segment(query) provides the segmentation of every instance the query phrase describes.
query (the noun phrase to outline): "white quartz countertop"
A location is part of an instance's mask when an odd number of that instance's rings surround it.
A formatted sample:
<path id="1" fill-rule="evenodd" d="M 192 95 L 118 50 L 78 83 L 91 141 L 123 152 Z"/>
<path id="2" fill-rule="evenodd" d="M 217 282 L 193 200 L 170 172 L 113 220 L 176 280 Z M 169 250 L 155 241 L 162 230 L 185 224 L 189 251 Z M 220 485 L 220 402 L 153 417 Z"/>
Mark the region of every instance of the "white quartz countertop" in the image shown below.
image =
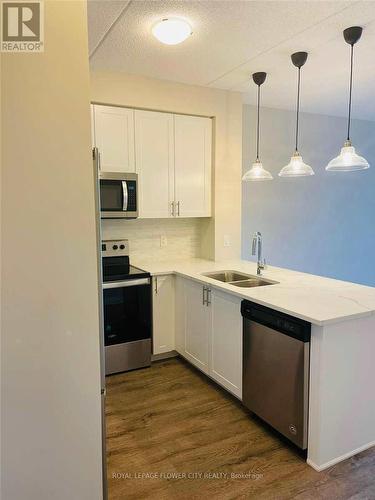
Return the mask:
<path id="1" fill-rule="evenodd" d="M 180 275 L 225 291 L 237 296 L 308 321 L 319 326 L 371 315 L 375 313 L 375 288 L 327 278 L 286 269 L 269 266 L 261 273 L 264 278 L 276 281 L 279 284 L 250 288 L 242 288 L 215 280 L 201 274 L 206 272 L 225 270 L 232 270 L 256 275 L 256 263 L 242 260 L 216 261 L 197 259 L 169 261 L 141 260 L 133 258 L 132 264 L 149 272 L 154 276 L 170 274 Z"/>

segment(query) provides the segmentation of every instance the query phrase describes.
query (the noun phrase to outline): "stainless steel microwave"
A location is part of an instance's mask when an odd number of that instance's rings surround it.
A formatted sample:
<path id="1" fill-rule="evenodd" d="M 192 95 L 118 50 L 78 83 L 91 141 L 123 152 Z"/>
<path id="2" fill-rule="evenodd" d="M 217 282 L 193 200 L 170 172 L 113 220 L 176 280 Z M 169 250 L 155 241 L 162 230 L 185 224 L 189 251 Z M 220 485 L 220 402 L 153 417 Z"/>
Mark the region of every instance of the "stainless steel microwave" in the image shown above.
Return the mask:
<path id="1" fill-rule="evenodd" d="M 138 176 L 134 173 L 123 173 L 99 172 L 100 192 L 100 202 L 101 218 L 110 218 L 114 219 L 121 218 L 138 218 Z"/>

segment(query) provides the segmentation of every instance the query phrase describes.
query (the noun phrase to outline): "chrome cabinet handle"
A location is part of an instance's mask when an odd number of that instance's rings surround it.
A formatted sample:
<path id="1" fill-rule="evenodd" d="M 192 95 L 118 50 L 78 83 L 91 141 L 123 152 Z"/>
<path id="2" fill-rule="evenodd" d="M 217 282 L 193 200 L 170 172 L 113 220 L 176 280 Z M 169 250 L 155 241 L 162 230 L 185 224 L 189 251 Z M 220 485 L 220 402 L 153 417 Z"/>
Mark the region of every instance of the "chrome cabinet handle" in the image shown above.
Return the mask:
<path id="1" fill-rule="evenodd" d="M 178 201 L 177 204 L 177 216 L 180 216 L 180 201 Z"/>
<path id="2" fill-rule="evenodd" d="M 207 297 L 206 304 L 208 307 L 211 303 L 211 289 L 209 288 L 207 288 Z"/>
<path id="3" fill-rule="evenodd" d="M 173 200 L 171 203 L 171 214 L 173 218 L 175 215 L 175 203 Z"/>
<path id="4" fill-rule="evenodd" d="M 206 305 L 206 293 L 207 289 L 206 286 L 203 286 L 202 289 L 202 304 L 205 305 Z"/>
<path id="5" fill-rule="evenodd" d="M 155 282 L 155 294 L 158 294 L 158 282 L 157 277 L 154 278 Z"/>

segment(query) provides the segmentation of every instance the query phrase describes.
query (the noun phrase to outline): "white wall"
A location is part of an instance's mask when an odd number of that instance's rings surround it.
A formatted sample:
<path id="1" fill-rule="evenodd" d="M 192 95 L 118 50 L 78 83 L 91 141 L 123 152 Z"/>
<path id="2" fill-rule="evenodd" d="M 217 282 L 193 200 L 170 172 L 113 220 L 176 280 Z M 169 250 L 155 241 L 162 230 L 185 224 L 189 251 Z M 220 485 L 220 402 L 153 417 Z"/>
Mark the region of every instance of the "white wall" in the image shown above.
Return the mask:
<path id="1" fill-rule="evenodd" d="M 264 108 L 261 112 L 261 157 L 264 165 L 274 176 L 274 181 L 259 183 L 243 183 L 242 230 L 242 258 L 253 260 L 251 256 L 251 236 L 254 231 L 261 231 L 264 238 L 264 255 L 270 264 L 311 273 L 375 286 L 375 226 L 374 222 L 375 206 L 374 188 L 375 184 L 375 123 L 355 119 L 352 124 L 352 139 L 358 153 L 366 157 L 372 166 L 369 170 L 351 173 L 326 173 L 325 167 L 329 160 L 338 154 L 346 135 L 346 120 L 342 118 L 302 113 L 300 119 L 300 151 L 306 163 L 312 166 L 315 172 L 314 177 L 295 179 L 280 179 L 277 174 L 288 161 L 293 151 L 293 142 L 295 127 L 295 112 Z M 243 170 L 248 169 L 255 157 L 255 131 L 256 119 L 254 107 L 245 105 L 243 116 Z"/>
<path id="2" fill-rule="evenodd" d="M 48 0 L 45 4 L 45 52 L 40 54 L 1 54 L 2 70 L 2 211 L 1 218 L 2 254 L 1 393 L 2 441 L 2 490 L 0 495 L 3 500 L 64 500 L 69 499 L 94 500 L 102 497 L 101 462 L 101 425 L 97 264 L 92 160 L 90 154 L 89 77 L 87 47 L 86 2 L 56 2 Z"/>
<path id="3" fill-rule="evenodd" d="M 202 115 L 214 118 L 214 148 L 213 203 L 214 217 L 202 221 L 201 242 L 201 256 L 214 259 L 239 258 L 241 250 L 241 193 L 242 121 L 242 96 L 238 93 L 153 79 L 121 73 L 101 72 L 92 71 L 91 76 L 91 97 L 93 102 L 180 113 Z M 224 238 L 227 234 L 231 243 L 230 247 L 224 247 Z"/>

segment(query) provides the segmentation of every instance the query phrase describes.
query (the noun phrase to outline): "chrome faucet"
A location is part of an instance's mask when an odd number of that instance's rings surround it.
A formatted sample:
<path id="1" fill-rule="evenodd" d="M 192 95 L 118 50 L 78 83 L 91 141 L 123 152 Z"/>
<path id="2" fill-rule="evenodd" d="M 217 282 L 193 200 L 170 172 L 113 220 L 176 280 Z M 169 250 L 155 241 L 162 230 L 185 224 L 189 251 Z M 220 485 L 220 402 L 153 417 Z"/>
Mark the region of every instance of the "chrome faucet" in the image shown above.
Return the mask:
<path id="1" fill-rule="evenodd" d="M 265 259 L 262 259 L 262 236 L 260 232 L 255 232 L 253 236 L 252 243 L 252 255 L 256 255 L 256 249 L 258 250 L 257 253 L 257 275 L 261 275 L 261 271 L 265 269 L 266 267 L 266 263 Z"/>

